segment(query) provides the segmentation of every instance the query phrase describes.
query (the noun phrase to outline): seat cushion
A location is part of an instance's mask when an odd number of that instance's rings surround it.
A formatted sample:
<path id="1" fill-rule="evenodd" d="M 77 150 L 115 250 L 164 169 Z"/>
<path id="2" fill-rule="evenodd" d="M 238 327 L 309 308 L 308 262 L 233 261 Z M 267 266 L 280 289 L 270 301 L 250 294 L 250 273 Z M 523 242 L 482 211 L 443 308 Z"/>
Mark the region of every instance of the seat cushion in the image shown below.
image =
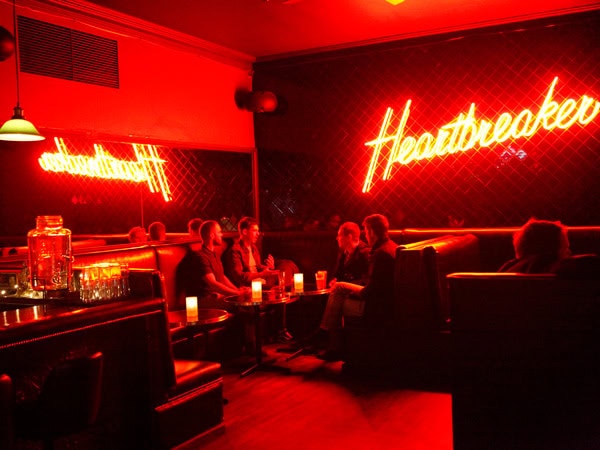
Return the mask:
<path id="1" fill-rule="evenodd" d="M 152 432 L 155 449 L 170 449 L 197 438 L 203 434 L 220 426 L 223 421 L 223 383 L 220 364 L 214 362 L 190 360 L 174 360 L 177 381 L 176 386 L 170 390 L 168 401 L 154 408 L 154 412 Z"/>
<path id="2" fill-rule="evenodd" d="M 170 389 L 169 395 L 173 397 L 189 391 L 219 379 L 222 377 L 221 366 L 219 362 L 191 360 L 185 360 L 175 359 L 174 362 L 176 378 L 176 385 Z"/>

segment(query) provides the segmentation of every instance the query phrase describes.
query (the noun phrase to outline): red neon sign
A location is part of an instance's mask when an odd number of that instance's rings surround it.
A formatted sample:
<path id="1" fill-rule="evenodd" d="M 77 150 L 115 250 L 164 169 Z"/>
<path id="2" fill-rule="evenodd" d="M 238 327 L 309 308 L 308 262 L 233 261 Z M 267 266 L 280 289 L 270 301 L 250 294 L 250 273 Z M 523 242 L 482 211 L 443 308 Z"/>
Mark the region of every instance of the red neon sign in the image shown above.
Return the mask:
<path id="1" fill-rule="evenodd" d="M 553 99 L 554 90 L 559 78 L 555 77 L 550 86 L 542 104 L 536 112 L 526 108 L 515 115 L 505 112 L 499 115 L 495 122 L 485 119 L 476 119 L 475 114 L 475 104 L 472 103 L 467 113 L 460 113 L 454 120 L 439 128 L 437 136 L 427 132 L 423 133 L 417 138 L 405 135 L 405 129 L 410 113 L 411 100 L 407 101 L 402 115 L 397 125 L 392 124 L 394 110 L 388 107 L 377 139 L 364 143 L 373 148 L 371 160 L 362 190 L 365 194 L 372 188 L 375 171 L 380 164 L 379 160 L 384 148 L 389 148 L 386 164 L 382 179 L 387 180 L 391 178 L 391 170 L 395 164 L 406 165 L 415 160 L 429 159 L 439 156 L 470 150 L 477 147 L 483 148 L 512 139 L 531 136 L 542 128 L 551 132 L 555 128 L 566 129 L 577 123 L 584 126 L 593 121 L 600 112 L 600 100 L 584 95 L 578 99 L 568 98 L 559 103 Z"/>
<path id="2" fill-rule="evenodd" d="M 156 146 L 151 145 L 131 144 L 137 159 L 132 161 L 118 159 L 113 156 L 99 144 L 94 144 L 95 156 L 71 155 L 63 139 L 54 137 L 57 153 L 44 152 L 38 159 L 41 168 L 46 171 L 55 172 L 63 172 L 75 175 L 105 179 L 114 179 L 138 182 L 146 182 L 152 193 L 160 192 L 166 202 L 171 201 L 171 193 L 163 165 L 167 162 L 160 158 Z"/>

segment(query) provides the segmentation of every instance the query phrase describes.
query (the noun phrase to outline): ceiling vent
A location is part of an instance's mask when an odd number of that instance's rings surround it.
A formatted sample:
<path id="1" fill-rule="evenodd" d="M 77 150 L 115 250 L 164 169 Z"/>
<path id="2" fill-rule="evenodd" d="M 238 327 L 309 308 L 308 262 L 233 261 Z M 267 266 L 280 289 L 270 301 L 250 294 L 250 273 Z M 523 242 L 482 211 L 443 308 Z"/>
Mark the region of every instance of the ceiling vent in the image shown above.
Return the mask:
<path id="1" fill-rule="evenodd" d="M 20 63 L 20 71 L 29 73 L 79 82 L 114 88 L 119 88 L 118 53 L 117 41 L 101 37 L 26 17 L 18 16 L 18 39 Z"/>

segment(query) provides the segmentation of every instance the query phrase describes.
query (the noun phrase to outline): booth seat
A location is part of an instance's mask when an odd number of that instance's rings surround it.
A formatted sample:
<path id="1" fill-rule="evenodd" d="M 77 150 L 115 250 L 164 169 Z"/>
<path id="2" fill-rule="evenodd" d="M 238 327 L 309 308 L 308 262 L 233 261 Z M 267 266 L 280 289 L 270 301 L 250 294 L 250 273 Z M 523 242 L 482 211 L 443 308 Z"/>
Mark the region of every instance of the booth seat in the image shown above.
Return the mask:
<path id="1" fill-rule="evenodd" d="M 481 271 L 494 272 L 498 270 L 503 263 L 515 257 L 512 241 L 512 236 L 520 227 L 495 227 L 493 228 L 441 228 L 437 229 L 431 228 L 407 228 L 395 233 L 395 241 L 401 244 L 405 244 L 428 239 L 444 235 L 458 235 L 473 234 L 479 239 L 481 256 Z M 567 226 L 570 247 L 573 254 L 595 253 L 600 255 L 600 226 Z"/>
<path id="2" fill-rule="evenodd" d="M 508 273 L 456 273 L 449 276 L 451 315 L 452 358 L 454 365 L 452 388 L 452 406 L 454 450 L 490 449 L 562 450 L 596 448 L 600 437 L 600 384 L 600 279 L 597 272 L 587 279 L 565 272 L 568 279 L 555 275 L 532 275 Z"/>
<path id="3" fill-rule="evenodd" d="M 397 246 L 394 274 L 394 310 L 390 311 L 390 320 L 385 324 L 380 324 L 376 327 L 368 327 L 363 320 L 345 321 L 345 367 L 349 369 L 372 369 L 379 368 L 407 370 L 407 367 L 437 370 L 449 373 L 449 352 L 448 329 L 450 308 L 446 275 L 459 270 L 480 270 L 479 240 L 476 236 L 469 234 L 458 236 L 446 235 L 419 242 Z"/>

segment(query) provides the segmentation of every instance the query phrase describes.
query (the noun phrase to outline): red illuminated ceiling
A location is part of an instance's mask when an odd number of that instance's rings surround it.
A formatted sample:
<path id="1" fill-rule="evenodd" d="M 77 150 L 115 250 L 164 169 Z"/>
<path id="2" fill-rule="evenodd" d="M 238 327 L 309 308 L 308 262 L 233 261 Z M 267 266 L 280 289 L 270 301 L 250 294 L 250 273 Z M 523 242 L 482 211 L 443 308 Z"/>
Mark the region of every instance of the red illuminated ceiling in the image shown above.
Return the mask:
<path id="1" fill-rule="evenodd" d="M 584 0 L 408 0 L 394 6 L 384 0 L 191 0 L 174 3 L 168 0 L 90 0 L 93 3 L 259 58 L 266 59 L 270 57 L 335 49 L 421 36 L 560 15 L 600 8 L 600 3 Z"/>

